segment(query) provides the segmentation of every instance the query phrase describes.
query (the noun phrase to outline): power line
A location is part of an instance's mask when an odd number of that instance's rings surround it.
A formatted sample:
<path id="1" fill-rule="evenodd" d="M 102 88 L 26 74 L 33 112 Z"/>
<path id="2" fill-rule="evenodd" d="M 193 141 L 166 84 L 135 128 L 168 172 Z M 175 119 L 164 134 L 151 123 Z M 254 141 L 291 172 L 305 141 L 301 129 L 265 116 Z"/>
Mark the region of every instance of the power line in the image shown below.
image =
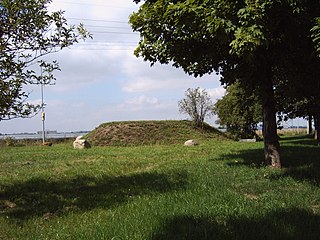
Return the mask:
<path id="1" fill-rule="evenodd" d="M 110 20 L 98 20 L 94 19 L 80 18 L 67 17 L 67 19 L 73 20 L 88 21 L 97 22 L 101 22 L 116 23 L 127 24 L 129 23 L 124 21 Z"/>
<path id="2" fill-rule="evenodd" d="M 110 26 L 92 25 L 88 25 L 84 24 L 84 27 L 88 28 L 88 31 L 91 33 L 104 34 L 122 34 L 137 35 L 140 33 L 136 32 L 133 32 L 129 26 L 128 27 L 114 26 Z M 66 18 L 69 19 L 83 21 L 99 22 L 112 23 L 116 23 L 127 24 L 127 22 L 114 20 L 102 20 L 79 18 L 73 18 L 69 17 L 71 18 Z M 89 28 L 97 28 L 104 29 L 102 28 L 108 29 L 127 30 L 132 31 L 130 32 L 112 31 L 101 31 L 92 29 L 92 30 Z"/>
<path id="3" fill-rule="evenodd" d="M 130 42 L 124 44 L 120 42 L 112 42 L 114 43 L 106 42 L 91 43 L 89 42 L 81 42 L 74 45 L 67 49 L 72 50 L 134 50 L 138 45 L 138 43 Z"/>
<path id="4" fill-rule="evenodd" d="M 118 8 L 123 9 L 134 10 L 131 8 L 127 7 L 123 7 L 111 5 L 100 4 L 90 3 L 83 3 L 75 2 L 63 1 L 63 3 L 75 5 L 79 5 L 94 6 L 100 6 L 112 8 Z"/>
<path id="5" fill-rule="evenodd" d="M 93 44 L 89 45 L 86 45 L 78 44 L 77 47 L 82 48 L 96 48 L 94 49 L 99 48 L 134 48 L 138 45 L 91 45 Z"/>
<path id="6" fill-rule="evenodd" d="M 83 44 L 89 43 L 104 44 L 136 44 L 139 42 L 135 41 L 128 42 L 124 41 L 103 41 L 87 40 L 89 41 L 82 42 L 76 43 L 79 44 L 85 43 Z"/>
<path id="7" fill-rule="evenodd" d="M 90 18 L 83 18 L 74 16 L 76 17 L 65 17 L 70 21 L 82 22 L 87 30 L 94 35 L 96 35 L 97 39 L 106 38 L 109 34 L 112 42 L 112 38 L 124 38 L 119 35 L 127 35 L 138 36 L 139 33 L 133 32 L 129 25 L 128 21 L 118 20 L 113 20 Z M 87 42 L 82 43 L 78 46 L 83 50 L 115 50 L 132 50 L 136 46 L 137 46 L 137 42 L 121 42 L 117 41 L 112 43 L 107 41 Z M 79 5 L 90 5 L 97 6 L 101 4 L 93 3 L 77 2 L 69 1 L 64 1 L 64 3 Z M 113 7 L 122 8 L 122 7 L 113 6 Z M 132 49 L 127 49 L 128 47 L 131 48 L 132 46 Z"/>
<path id="8" fill-rule="evenodd" d="M 88 31 L 91 33 L 96 33 L 111 34 L 132 34 L 136 35 L 140 33 L 130 32 L 117 32 L 103 31 Z"/>
<path id="9" fill-rule="evenodd" d="M 119 44 L 102 43 L 98 44 L 94 43 L 77 43 L 78 46 L 108 46 L 112 47 L 117 46 L 137 46 L 137 43 L 133 44 L 135 43 L 129 44 L 121 44 L 117 43 Z"/>
<path id="10" fill-rule="evenodd" d="M 100 41 L 88 41 L 84 42 L 80 42 L 76 44 L 78 45 L 79 44 L 93 44 L 102 45 L 100 44 L 109 45 L 134 45 L 139 43 L 137 42 L 116 42 Z"/>
<path id="11" fill-rule="evenodd" d="M 127 27 L 110 26 L 93 25 L 90 25 L 86 24 L 83 26 L 88 27 L 101 28 L 105 28 L 120 29 L 125 29 L 130 30 L 130 27 L 129 26 Z"/>
<path id="12" fill-rule="evenodd" d="M 107 48 L 69 48 L 66 50 L 74 50 L 89 51 L 133 51 L 135 48 L 134 47 L 130 48 L 109 48 L 105 47 Z"/>

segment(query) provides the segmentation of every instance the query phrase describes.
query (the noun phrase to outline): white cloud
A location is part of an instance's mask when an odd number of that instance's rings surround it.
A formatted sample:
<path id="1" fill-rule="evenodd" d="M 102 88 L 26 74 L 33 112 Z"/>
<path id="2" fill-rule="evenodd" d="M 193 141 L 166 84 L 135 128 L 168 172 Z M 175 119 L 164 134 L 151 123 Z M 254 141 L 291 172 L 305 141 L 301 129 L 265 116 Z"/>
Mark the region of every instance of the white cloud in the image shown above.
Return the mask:
<path id="1" fill-rule="evenodd" d="M 162 90 L 171 90 L 175 89 L 178 90 L 183 91 L 190 87 L 202 86 L 204 89 L 208 86 L 220 85 L 218 81 L 219 77 L 215 75 L 206 75 L 200 78 L 196 78 L 185 73 L 180 69 L 176 69 L 169 65 L 161 65 L 157 64 L 152 67 L 151 68 L 149 63 L 143 62 L 139 59 L 132 59 L 133 55 L 124 59 L 126 61 L 123 67 L 125 74 L 130 78 L 123 80 L 121 83 L 123 92 L 135 93 L 135 92 L 139 93 L 151 91 Z"/>
<path id="2" fill-rule="evenodd" d="M 88 130 L 92 129 L 103 122 L 119 120 L 164 119 L 179 119 L 183 118 L 178 111 L 177 102 L 183 98 L 184 92 L 187 88 L 200 87 L 207 90 L 212 98 L 222 97 L 224 90 L 219 85 L 218 76 L 213 75 L 195 78 L 186 74 L 181 70 L 168 65 L 157 64 L 152 67 L 141 59 L 134 56 L 132 51 L 139 40 L 139 34 L 132 34 L 130 27 L 127 23 L 129 15 L 139 7 L 133 1 L 123 0 L 112 1 L 94 0 L 65 1 L 61 0 L 54 0 L 51 9 L 56 10 L 61 9 L 66 10 L 65 16 L 70 24 L 78 24 L 82 21 L 93 34 L 94 39 L 76 44 L 69 49 L 65 49 L 58 53 L 50 55 L 48 59 L 55 59 L 60 63 L 61 72 L 56 73 L 57 80 L 56 85 L 45 87 L 45 97 L 47 118 L 46 123 L 48 129 L 63 131 Z M 39 115 L 34 118 L 1 122 L 0 132 L 13 132 L 38 131 L 41 127 L 41 120 Z M 40 86 L 27 87 L 32 91 L 29 101 L 36 103 L 40 102 Z M 121 32 L 129 34 L 116 34 L 111 32 Z"/>
<path id="3" fill-rule="evenodd" d="M 122 90 L 125 92 L 133 93 L 138 92 L 146 92 L 163 89 L 170 88 L 168 87 L 172 88 L 172 84 L 174 81 L 173 79 L 161 80 L 154 79 L 148 78 L 135 78 L 137 79 L 132 79 L 128 81 L 122 83 Z"/>
<path id="4" fill-rule="evenodd" d="M 223 97 L 225 93 L 225 89 L 222 87 L 216 87 L 218 88 L 214 88 L 208 89 L 206 90 L 210 97 L 215 100 L 219 99 Z"/>
<path id="5" fill-rule="evenodd" d="M 143 95 L 135 97 L 126 99 L 121 103 L 111 108 L 113 113 L 120 112 L 126 112 L 128 117 L 131 117 L 135 115 L 135 114 L 140 115 L 151 114 L 152 116 L 152 112 L 156 111 L 156 109 L 163 109 L 164 105 L 158 98 L 144 95 Z M 110 112 L 110 107 L 109 110 Z M 126 119 L 129 120 L 131 119 Z"/>
<path id="6" fill-rule="evenodd" d="M 143 104 L 154 105 L 159 104 L 159 100 L 157 98 L 153 97 L 148 97 L 144 95 L 140 96 L 136 98 L 130 99 L 126 101 L 126 104 L 133 105 L 145 105 Z"/>
<path id="7" fill-rule="evenodd" d="M 98 59 L 97 53 L 79 49 L 75 46 L 70 49 L 63 50 L 56 54 L 51 55 L 50 59 L 58 61 L 60 66 L 61 70 L 56 72 L 55 75 L 57 79 L 56 84 L 52 91 L 66 92 L 67 91 L 78 89 L 103 81 L 112 79 L 112 76 L 115 74 L 116 64 L 111 57 L 107 56 L 102 52 Z"/>

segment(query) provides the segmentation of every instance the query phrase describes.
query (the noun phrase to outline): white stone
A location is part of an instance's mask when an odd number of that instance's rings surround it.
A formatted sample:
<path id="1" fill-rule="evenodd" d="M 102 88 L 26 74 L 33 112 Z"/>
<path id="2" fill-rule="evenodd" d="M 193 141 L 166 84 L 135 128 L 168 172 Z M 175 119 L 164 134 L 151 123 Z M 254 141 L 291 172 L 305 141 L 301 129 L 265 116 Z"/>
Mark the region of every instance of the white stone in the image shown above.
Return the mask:
<path id="1" fill-rule="evenodd" d="M 79 136 L 75 139 L 78 140 L 83 139 L 83 138 L 82 134 L 81 136 Z"/>
<path id="2" fill-rule="evenodd" d="M 90 148 L 91 146 L 89 142 L 87 140 L 83 139 L 82 140 L 83 136 L 78 136 L 74 142 L 73 141 L 73 145 L 74 149 L 83 149 Z"/>
<path id="3" fill-rule="evenodd" d="M 256 139 L 240 139 L 239 142 L 256 142 Z"/>
<path id="4" fill-rule="evenodd" d="M 198 145 L 198 141 L 197 143 L 196 141 L 191 139 L 192 140 L 187 140 L 184 144 L 184 146 L 193 146 Z"/>

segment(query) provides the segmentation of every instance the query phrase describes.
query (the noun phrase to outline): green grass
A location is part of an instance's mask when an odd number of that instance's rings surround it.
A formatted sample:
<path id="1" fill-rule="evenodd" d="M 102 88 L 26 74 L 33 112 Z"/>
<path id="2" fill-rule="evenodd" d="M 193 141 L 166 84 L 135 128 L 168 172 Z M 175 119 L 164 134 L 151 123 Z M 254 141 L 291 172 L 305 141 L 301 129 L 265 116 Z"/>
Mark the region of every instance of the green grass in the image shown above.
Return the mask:
<path id="1" fill-rule="evenodd" d="M 282 156 L 285 166 L 283 170 L 274 170 L 260 165 L 263 157 L 262 143 L 243 143 L 226 140 L 201 140 L 199 146 L 187 148 L 181 144 L 120 147 L 95 147 L 81 151 L 73 150 L 71 144 L 55 144 L 51 147 L 32 146 L 0 148 L 0 239 L 122 239 L 160 240 L 165 239 L 320 239 L 320 150 L 311 138 L 291 137 L 282 141 Z"/>

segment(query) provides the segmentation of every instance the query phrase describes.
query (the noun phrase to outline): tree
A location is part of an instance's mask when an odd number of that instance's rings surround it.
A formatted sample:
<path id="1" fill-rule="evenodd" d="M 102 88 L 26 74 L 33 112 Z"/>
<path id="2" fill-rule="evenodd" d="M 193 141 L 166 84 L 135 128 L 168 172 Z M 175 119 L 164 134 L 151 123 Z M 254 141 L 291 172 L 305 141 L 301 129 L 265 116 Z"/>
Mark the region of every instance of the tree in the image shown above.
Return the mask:
<path id="1" fill-rule="evenodd" d="M 185 93 L 185 98 L 181 100 L 178 102 L 179 110 L 180 113 L 184 113 L 190 116 L 192 120 L 195 124 L 198 128 L 199 127 L 203 128 L 204 121 L 206 116 L 209 116 L 212 112 L 213 104 L 208 94 L 203 88 L 201 91 L 199 87 L 194 89 L 188 88 Z"/>
<path id="2" fill-rule="evenodd" d="M 82 25 L 76 26 L 69 26 L 61 11 L 49 13 L 47 9 L 52 0 L 30 0 L 26 1 L 20 0 L 2 0 L 0 3 L 0 86 L 1 90 L 0 97 L 0 121 L 21 117 L 28 117 L 33 115 L 38 111 L 40 106 L 31 104 L 27 102 L 29 94 L 25 88 L 31 84 L 50 84 L 55 80 L 53 72 L 59 69 L 59 64 L 55 61 L 51 62 L 45 61 L 43 57 L 48 54 L 58 51 L 71 45 L 77 42 L 80 38 L 84 39 L 91 36 Z"/>
<path id="3" fill-rule="evenodd" d="M 251 92 L 245 90 L 245 88 L 241 86 L 239 82 L 235 82 L 235 83 L 227 87 L 225 95 L 215 103 L 214 107 L 214 111 L 218 116 L 217 123 L 227 128 L 227 132 L 231 133 L 232 136 L 236 138 L 250 138 L 257 137 L 256 131 L 257 129 L 257 124 L 262 121 L 262 109 L 261 104 L 257 96 Z"/>
<path id="4" fill-rule="evenodd" d="M 261 102 L 263 110 L 263 127 L 265 162 L 277 168 L 281 168 L 280 153 L 280 146 L 277 134 L 276 111 L 276 104 L 274 94 L 274 88 L 281 77 L 281 73 L 277 68 L 285 57 L 288 70 L 294 69 L 296 65 L 295 60 L 297 56 L 292 52 L 306 50 L 300 41 L 311 43 L 310 30 L 315 25 L 314 20 L 319 14 L 320 2 L 315 0 L 308 1 L 254 0 L 231 1 L 225 0 L 210 0 L 206 1 L 190 0 L 179 1 L 171 0 L 146 0 L 137 12 L 131 15 L 130 22 L 134 31 L 140 32 L 141 39 L 135 53 L 139 57 L 143 57 L 145 61 L 150 61 L 153 65 L 156 61 L 165 64 L 171 64 L 176 67 L 181 68 L 186 72 L 195 76 L 200 76 L 214 72 L 221 74 L 221 83 L 229 85 L 239 80 L 243 85 L 248 86 L 255 90 Z M 287 79 L 294 87 L 295 79 Z M 308 55 L 310 49 L 306 49 Z"/>
<path id="5" fill-rule="evenodd" d="M 300 47 L 291 50 L 295 57 L 295 70 L 286 71 L 288 64 L 288 59 L 281 57 L 282 64 L 278 64 L 278 72 L 281 67 L 282 79 L 277 81 L 277 85 L 274 86 L 277 105 L 277 110 L 282 113 L 287 118 L 303 117 L 309 119 L 309 130 L 310 128 L 312 119 L 314 119 L 315 123 L 316 136 L 319 136 L 320 124 L 318 124 L 318 119 L 320 119 L 320 104 L 319 100 L 320 96 L 320 59 L 313 50 L 313 44 L 300 38 Z"/>

